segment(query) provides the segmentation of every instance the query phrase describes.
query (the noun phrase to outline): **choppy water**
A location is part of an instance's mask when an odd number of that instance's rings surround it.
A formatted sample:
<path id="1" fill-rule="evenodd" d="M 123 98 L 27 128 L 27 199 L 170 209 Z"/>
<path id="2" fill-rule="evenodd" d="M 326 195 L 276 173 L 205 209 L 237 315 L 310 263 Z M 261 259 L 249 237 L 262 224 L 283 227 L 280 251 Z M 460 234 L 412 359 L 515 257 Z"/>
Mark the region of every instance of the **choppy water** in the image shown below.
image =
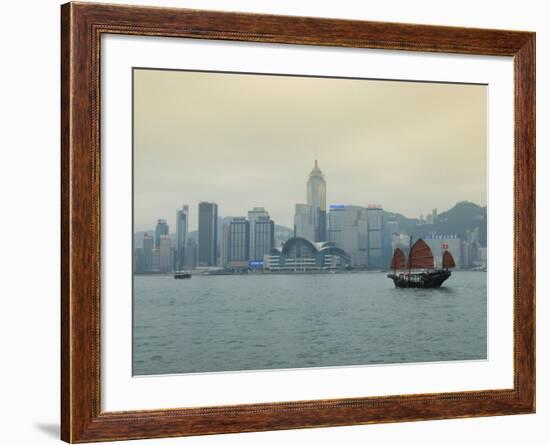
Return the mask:
<path id="1" fill-rule="evenodd" d="M 134 281 L 134 304 L 133 363 L 134 375 L 293 368 L 480 359 L 486 359 L 486 274 L 482 272 L 455 272 L 441 289 L 396 289 L 384 273 L 352 273 L 328 275 L 293 275 L 195 276 L 189 280 L 176 280 L 171 276 L 135 276 Z"/>

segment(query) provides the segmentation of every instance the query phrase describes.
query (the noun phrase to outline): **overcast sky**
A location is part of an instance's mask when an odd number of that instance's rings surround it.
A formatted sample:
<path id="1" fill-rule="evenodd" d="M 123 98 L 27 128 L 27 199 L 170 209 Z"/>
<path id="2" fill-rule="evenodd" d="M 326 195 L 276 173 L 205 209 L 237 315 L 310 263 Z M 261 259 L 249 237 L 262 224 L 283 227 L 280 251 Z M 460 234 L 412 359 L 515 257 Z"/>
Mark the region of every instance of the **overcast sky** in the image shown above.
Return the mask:
<path id="1" fill-rule="evenodd" d="M 184 204 L 190 205 L 191 231 L 197 226 L 197 206 L 200 201 L 217 202 L 220 216 L 244 216 L 251 207 L 264 206 L 276 223 L 292 227 L 295 203 L 306 202 L 306 182 L 316 157 L 327 182 L 327 203 L 366 205 L 373 203 L 382 204 L 385 209 L 416 217 L 437 208 L 441 213 L 464 199 L 486 206 L 487 92 L 486 86 L 406 82 L 147 70 L 134 70 L 134 212 L 135 230 L 152 229 L 159 217 L 167 219 L 173 233 L 176 210 Z"/>

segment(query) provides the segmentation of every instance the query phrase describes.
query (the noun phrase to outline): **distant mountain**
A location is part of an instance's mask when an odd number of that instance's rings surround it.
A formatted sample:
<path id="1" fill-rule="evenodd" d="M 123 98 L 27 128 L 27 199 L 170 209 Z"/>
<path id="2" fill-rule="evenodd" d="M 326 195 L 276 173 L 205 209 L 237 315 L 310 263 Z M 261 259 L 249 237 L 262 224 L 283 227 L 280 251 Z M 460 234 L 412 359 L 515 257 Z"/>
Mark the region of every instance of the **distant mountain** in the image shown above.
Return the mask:
<path id="1" fill-rule="evenodd" d="M 431 224 L 414 225 L 408 229 L 399 227 L 415 238 L 423 237 L 433 233 L 450 235 L 455 234 L 464 239 L 467 231 L 479 228 L 480 245 L 485 246 L 486 244 L 487 224 L 486 207 L 482 207 L 472 202 L 464 201 L 458 203 L 450 209 L 438 215 L 436 222 Z"/>
<path id="2" fill-rule="evenodd" d="M 291 235 L 291 237 L 293 233 L 293 229 L 290 228 L 282 225 L 275 224 L 275 232 L 287 233 Z"/>
<path id="3" fill-rule="evenodd" d="M 454 207 L 447 211 L 438 215 L 438 223 L 448 223 L 468 226 L 470 228 L 477 227 L 484 218 L 486 214 L 486 207 L 481 207 L 474 203 L 467 201 L 463 201 L 456 204 Z"/>
<path id="4" fill-rule="evenodd" d="M 387 222 L 388 218 L 395 218 L 399 226 L 399 230 L 404 232 L 409 233 L 412 228 L 418 225 L 420 219 L 413 218 L 409 218 L 401 214 L 384 211 L 384 216 Z"/>

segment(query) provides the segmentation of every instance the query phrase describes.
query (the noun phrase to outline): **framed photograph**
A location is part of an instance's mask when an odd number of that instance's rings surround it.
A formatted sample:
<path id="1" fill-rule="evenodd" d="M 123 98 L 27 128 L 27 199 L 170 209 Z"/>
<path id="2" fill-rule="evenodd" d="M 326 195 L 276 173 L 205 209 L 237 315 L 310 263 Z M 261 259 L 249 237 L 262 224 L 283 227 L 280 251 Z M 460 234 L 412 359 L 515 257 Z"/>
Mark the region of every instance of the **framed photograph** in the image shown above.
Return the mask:
<path id="1" fill-rule="evenodd" d="M 528 413 L 535 412 L 535 33 L 525 32 L 68 2 L 61 7 L 62 119 L 62 377 L 61 439 L 71 443 Z"/>

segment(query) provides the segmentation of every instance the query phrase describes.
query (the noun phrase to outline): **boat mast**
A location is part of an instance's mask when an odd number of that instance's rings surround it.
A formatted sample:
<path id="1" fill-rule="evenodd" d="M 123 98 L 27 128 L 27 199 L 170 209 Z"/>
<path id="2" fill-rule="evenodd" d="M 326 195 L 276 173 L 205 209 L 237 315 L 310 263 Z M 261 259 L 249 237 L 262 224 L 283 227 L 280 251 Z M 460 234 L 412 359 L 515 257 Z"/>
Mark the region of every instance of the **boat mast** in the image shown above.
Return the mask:
<path id="1" fill-rule="evenodd" d="M 409 269 L 408 278 L 408 285 L 410 285 L 411 271 L 411 262 L 412 254 L 411 256 L 412 250 L 412 236 L 410 236 L 409 254 L 408 257 L 408 271 Z"/>

